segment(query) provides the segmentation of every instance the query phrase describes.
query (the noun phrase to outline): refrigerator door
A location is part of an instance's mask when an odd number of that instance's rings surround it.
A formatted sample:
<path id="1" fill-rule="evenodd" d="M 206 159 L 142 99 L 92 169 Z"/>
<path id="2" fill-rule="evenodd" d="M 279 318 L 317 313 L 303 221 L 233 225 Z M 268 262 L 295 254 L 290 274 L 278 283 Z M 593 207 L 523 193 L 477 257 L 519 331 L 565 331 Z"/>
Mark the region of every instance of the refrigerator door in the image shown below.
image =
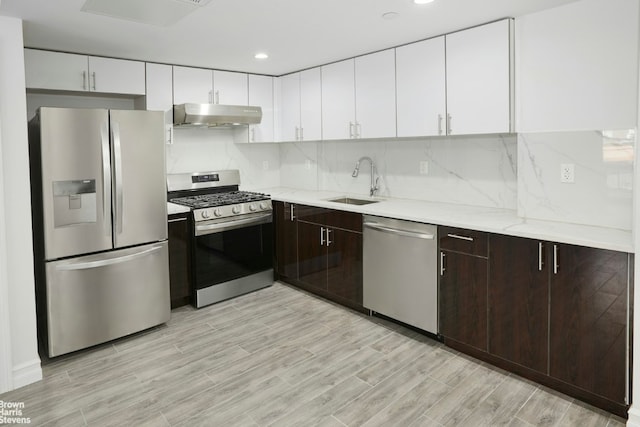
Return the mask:
<path id="1" fill-rule="evenodd" d="M 41 155 L 42 187 L 43 200 L 42 205 L 44 223 L 45 259 L 49 260 L 112 249 L 111 202 L 111 178 L 108 123 L 108 110 L 93 109 L 40 108 L 40 131 L 30 134 L 31 143 L 39 145 Z"/>
<path id="2" fill-rule="evenodd" d="M 158 243 L 82 257 L 46 263 L 46 316 L 48 324 L 48 355 L 52 357 L 92 346 L 164 323 L 170 319 L 170 305 L 168 259 L 168 242 Z"/>
<path id="3" fill-rule="evenodd" d="M 117 248 L 167 239 L 167 219 L 164 129 L 164 116 L 163 112 L 147 111 L 129 111 L 111 110 L 110 115 L 111 126 L 114 224 L 114 244 Z"/>

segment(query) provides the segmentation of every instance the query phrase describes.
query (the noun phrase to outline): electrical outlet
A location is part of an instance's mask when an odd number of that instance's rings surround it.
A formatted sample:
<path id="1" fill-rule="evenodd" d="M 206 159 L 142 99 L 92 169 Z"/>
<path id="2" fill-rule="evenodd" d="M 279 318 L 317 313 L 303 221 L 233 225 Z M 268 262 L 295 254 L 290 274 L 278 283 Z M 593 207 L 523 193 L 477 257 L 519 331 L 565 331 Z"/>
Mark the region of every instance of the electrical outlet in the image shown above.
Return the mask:
<path id="1" fill-rule="evenodd" d="M 560 182 L 565 183 L 574 183 L 575 181 L 575 168 L 574 164 L 561 164 L 560 173 Z"/>
<path id="2" fill-rule="evenodd" d="M 428 161 L 420 161 L 419 164 L 419 173 L 423 175 L 427 175 L 428 173 Z"/>
<path id="3" fill-rule="evenodd" d="M 265 170 L 265 171 L 269 169 L 269 164 L 268 160 L 264 160 L 262 164 L 263 170 Z"/>

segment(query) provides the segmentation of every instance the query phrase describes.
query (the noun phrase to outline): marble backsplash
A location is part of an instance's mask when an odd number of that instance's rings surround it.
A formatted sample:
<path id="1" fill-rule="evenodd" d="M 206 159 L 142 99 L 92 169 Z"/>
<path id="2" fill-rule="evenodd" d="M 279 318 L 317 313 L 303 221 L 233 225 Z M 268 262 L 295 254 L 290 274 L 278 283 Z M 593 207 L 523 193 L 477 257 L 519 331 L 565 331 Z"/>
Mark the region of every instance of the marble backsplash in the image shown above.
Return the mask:
<path id="1" fill-rule="evenodd" d="M 608 227 L 626 230 L 632 229 L 635 134 L 634 130 L 620 131 L 590 131 L 518 134 L 518 215 L 525 218 L 567 222 Z M 562 164 L 574 164 L 575 176 L 575 183 L 563 183 L 560 179 L 560 169 Z"/>
<path id="2" fill-rule="evenodd" d="M 288 143 L 280 145 L 281 171 L 281 184 L 302 189 L 335 191 L 356 194 L 368 195 L 370 186 L 370 163 L 362 162 L 358 178 L 353 178 L 352 174 L 356 161 L 363 156 L 369 156 L 374 160 L 380 177 L 378 194 L 382 196 L 511 209 L 516 209 L 517 176 L 516 171 L 516 138 L 512 135 L 484 135 L 486 136 L 439 138 L 407 140 L 326 141 L 319 143 Z M 421 173 L 421 162 L 426 162 L 427 173 Z"/>
<path id="3" fill-rule="evenodd" d="M 234 168 L 241 170 L 242 189 L 256 189 L 281 186 L 311 190 L 321 190 L 368 195 L 370 183 L 370 168 L 367 162 L 362 163 L 358 178 L 351 177 L 356 162 L 362 155 L 374 159 L 379 177 L 379 196 L 403 198 L 517 210 L 519 216 L 527 219 L 556 221 L 632 230 L 633 195 L 632 191 L 635 143 L 635 131 L 592 131 L 426 138 L 421 139 L 303 142 L 272 144 L 235 144 L 233 130 L 191 128 L 174 130 L 174 144 L 167 146 L 167 172 L 173 173 Z M 560 164 L 574 164 L 576 182 L 569 184 L 560 182 Z M 421 173 L 421 161 L 427 167 L 427 174 Z"/>
<path id="4" fill-rule="evenodd" d="M 239 169 L 241 176 L 241 189 L 247 190 L 280 186 L 280 154 L 278 144 L 234 144 L 234 133 L 238 130 L 226 129 L 186 128 L 174 128 L 174 143 L 167 146 L 166 154 L 167 164 L 167 173 L 180 173 L 229 169 Z"/>

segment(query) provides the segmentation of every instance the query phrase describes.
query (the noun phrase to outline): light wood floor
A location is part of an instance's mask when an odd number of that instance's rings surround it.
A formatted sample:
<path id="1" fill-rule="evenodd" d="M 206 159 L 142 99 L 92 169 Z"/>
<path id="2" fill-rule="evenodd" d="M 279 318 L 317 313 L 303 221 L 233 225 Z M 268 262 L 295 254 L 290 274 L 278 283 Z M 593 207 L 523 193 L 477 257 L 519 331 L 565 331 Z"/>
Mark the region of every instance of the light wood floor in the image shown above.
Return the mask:
<path id="1" fill-rule="evenodd" d="M 360 426 L 531 426 L 624 426 L 623 420 L 550 390 L 464 356 L 431 339 L 384 320 L 363 316 L 277 282 L 272 287 L 197 311 L 189 307 L 174 310 L 171 321 L 165 326 L 48 363 L 43 367 L 45 380 L 0 396 L 4 402 L 24 402 L 23 416 L 32 418 L 32 425 L 61 426 Z"/>

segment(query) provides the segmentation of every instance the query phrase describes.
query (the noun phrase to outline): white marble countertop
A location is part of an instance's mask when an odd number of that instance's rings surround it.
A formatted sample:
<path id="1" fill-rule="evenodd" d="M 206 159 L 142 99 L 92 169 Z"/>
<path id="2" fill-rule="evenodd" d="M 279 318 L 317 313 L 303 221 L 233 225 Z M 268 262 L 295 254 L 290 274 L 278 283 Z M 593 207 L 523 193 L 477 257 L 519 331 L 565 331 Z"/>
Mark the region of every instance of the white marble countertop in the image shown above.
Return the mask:
<path id="1" fill-rule="evenodd" d="M 169 202 L 167 204 L 167 211 L 168 215 L 189 212 L 190 210 L 188 207 Z"/>
<path id="2" fill-rule="evenodd" d="M 632 235 L 631 231 L 567 223 L 533 220 L 518 217 L 516 211 L 503 209 L 440 203 L 407 199 L 373 198 L 380 202 L 364 205 L 351 205 L 327 201 L 345 195 L 367 200 L 368 196 L 346 194 L 335 192 L 302 190 L 283 187 L 257 189 L 272 196 L 272 200 L 289 202 L 341 210 L 434 224 L 465 228 L 482 231 L 549 241 L 627 252 L 634 252 Z"/>

